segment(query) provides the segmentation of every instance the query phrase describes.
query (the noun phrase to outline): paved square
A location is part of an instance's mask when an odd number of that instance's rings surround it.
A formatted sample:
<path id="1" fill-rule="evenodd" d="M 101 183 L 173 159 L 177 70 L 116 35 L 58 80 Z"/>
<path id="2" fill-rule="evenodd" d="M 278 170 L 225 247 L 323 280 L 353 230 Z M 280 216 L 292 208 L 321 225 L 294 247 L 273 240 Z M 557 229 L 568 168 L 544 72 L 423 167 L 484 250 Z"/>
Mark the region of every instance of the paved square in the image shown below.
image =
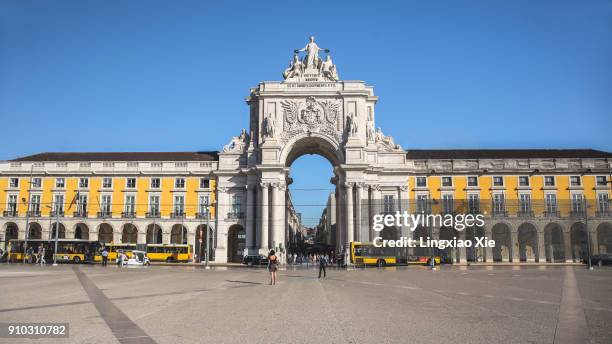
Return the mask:
<path id="1" fill-rule="evenodd" d="M 446 267 L 434 272 L 420 267 L 355 270 L 329 270 L 327 279 L 317 279 L 317 270 L 291 267 L 280 271 L 278 285 L 268 286 L 268 274 L 264 269 L 218 268 L 211 270 L 195 267 L 154 266 L 146 268 L 124 268 L 81 265 L 52 267 L 0 265 L 0 322 L 70 322 L 70 338 L 57 340 L 0 339 L 4 343 L 321 343 L 494 343 L 576 343 L 590 340 L 594 343 L 610 343 L 612 336 L 612 269 L 603 267 L 590 272 L 582 267 L 551 266 L 541 267 Z"/>

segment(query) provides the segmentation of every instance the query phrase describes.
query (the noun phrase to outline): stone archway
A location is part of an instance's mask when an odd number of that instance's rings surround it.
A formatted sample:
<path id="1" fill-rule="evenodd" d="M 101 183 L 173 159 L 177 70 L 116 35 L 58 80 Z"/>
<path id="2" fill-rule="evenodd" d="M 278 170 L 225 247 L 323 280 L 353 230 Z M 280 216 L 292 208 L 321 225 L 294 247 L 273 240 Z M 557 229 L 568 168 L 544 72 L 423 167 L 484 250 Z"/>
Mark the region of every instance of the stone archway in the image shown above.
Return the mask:
<path id="1" fill-rule="evenodd" d="M 77 239 L 85 240 L 89 240 L 89 228 L 86 224 L 82 223 L 78 223 L 75 227 L 74 232 L 74 238 Z"/>
<path id="2" fill-rule="evenodd" d="M 146 239 L 146 243 L 149 244 L 161 244 L 163 241 L 163 234 L 162 229 L 159 225 L 155 224 L 151 224 L 147 226 Z"/>
<path id="3" fill-rule="evenodd" d="M 492 228 L 492 235 L 495 242 L 495 246 L 493 249 L 493 261 L 502 262 L 510 262 L 512 255 L 511 248 L 512 250 L 511 239 L 511 232 L 510 228 L 507 224 L 503 223 L 496 223 Z"/>
<path id="4" fill-rule="evenodd" d="M 421 238 L 425 242 L 428 236 L 429 238 L 429 229 L 425 227 L 421 226 L 418 226 L 413 233 L 413 239 L 417 241 L 417 246 L 413 250 L 414 255 L 419 256 L 429 256 L 430 254 L 430 248 L 424 247 L 420 247 L 418 246 Z"/>
<path id="5" fill-rule="evenodd" d="M 246 247 L 246 234 L 244 228 L 240 225 L 234 225 L 230 227 L 228 237 L 228 262 L 242 262 L 243 252 Z"/>
<path id="6" fill-rule="evenodd" d="M 570 228 L 571 251 L 570 256 L 574 262 L 581 262 L 586 261 L 588 254 L 588 237 L 585 224 L 581 222 L 575 222 Z"/>
<path id="7" fill-rule="evenodd" d="M 137 243 L 138 237 L 138 231 L 137 227 L 133 224 L 132 223 L 128 223 L 123 225 L 121 242 L 124 243 L 129 243 L 133 244 Z"/>
<path id="8" fill-rule="evenodd" d="M 4 245 L 3 250 L 6 251 L 9 241 L 14 239 L 18 239 L 19 228 L 18 228 L 17 224 L 16 224 L 12 222 L 9 222 L 5 224 L 4 235 Z"/>
<path id="9" fill-rule="evenodd" d="M 196 245 L 194 248 L 194 252 L 197 256 L 197 262 L 205 261 L 206 247 L 207 243 L 206 242 L 207 237 L 212 232 L 212 228 L 208 227 L 208 232 L 206 225 L 202 224 L 197 227 L 195 235 L 196 237 Z M 208 243 L 210 249 L 209 254 L 209 260 L 212 260 L 212 242 Z"/>
<path id="10" fill-rule="evenodd" d="M 564 240 L 563 231 L 560 225 L 554 222 L 546 225 L 544 232 L 545 242 L 546 258 L 547 262 L 564 262 L 566 258 L 566 254 L 571 254 L 565 252 Z"/>
<path id="11" fill-rule="evenodd" d="M 532 223 L 525 222 L 518 227 L 518 243 L 519 257 L 521 262 L 535 262 L 538 256 L 538 239 L 536 227 Z"/>
<path id="12" fill-rule="evenodd" d="M 468 262 L 473 262 L 484 261 L 485 255 L 485 249 L 481 247 L 477 248 L 473 246 L 469 247 L 466 247 L 466 258 Z M 469 240 L 476 244 L 477 238 L 486 237 L 484 227 L 467 227 L 465 231 L 466 240 Z"/>
<path id="13" fill-rule="evenodd" d="M 28 239 L 42 239 L 42 227 L 39 223 L 35 222 L 30 222 L 29 224 Z M 60 234 L 61 236 L 61 232 L 60 230 Z"/>
<path id="14" fill-rule="evenodd" d="M 459 261 L 458 250 L 451 247 L 446 247 L 446 248 L 438 250 L 440 258 L 442 263 L 452 264 Z M 458 232 L 454 228 L 442 227 L 440 229 L 439 236 L 440 240 L 452 240 L 459 237 Z"/>
<path id="15" fill-rule="evenodd" d="M 101 243 L 109 243 L 113 242 L 113 232 L 114 232 L 113 228 L 110 224 L 106 223 L 103 223 L 99 225 L 98 232 L 98 241 Z"/>
<path id="16" fill-rule="evenodd" d="M 58 239 L 65 239 L 66 237 L 66 230 L 64 225 L 60 222 L 59 225 L 59 232 Z M 51 229 L 50 235 L 50 239 L 53 240 L 56 238 L 56 228 L 58 228 L 58 223 L 56 222 L 52 224 Z"/>
<path id="17" fill-rule="evenodd" d="M 187 228 L 184 226 L 180 224 L 176 224 L 172 226 L 170 236 L 170 243 L 175 244 L 187 244 Z"/>
<path id="18" fill-rule="evenodd" d="M 602 254 L 612 254 L 612 224 L 608 222 L 604 222 L 599 224 L 597 228 L 597 241 L 598 249 L 595 253 Z"/>

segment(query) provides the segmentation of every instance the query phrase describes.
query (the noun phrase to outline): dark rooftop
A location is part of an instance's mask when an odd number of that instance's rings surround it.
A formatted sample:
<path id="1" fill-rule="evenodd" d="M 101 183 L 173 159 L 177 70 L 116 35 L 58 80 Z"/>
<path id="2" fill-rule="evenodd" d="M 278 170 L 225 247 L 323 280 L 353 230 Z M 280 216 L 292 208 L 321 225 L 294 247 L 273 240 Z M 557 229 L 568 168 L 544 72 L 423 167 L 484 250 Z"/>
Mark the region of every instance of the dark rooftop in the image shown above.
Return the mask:
<path id="1" fill-rule="evenodd" d="M 204 151 L 202 152 L 47 152 L 21 157 L 11 160 L 16 162 L 25 161 L 59 161 L 63 162 L 74 161 L 218 161 L 218 152 L 214 151 Z"/>
<path id="2" fill-rule="evenodd" d="M 536 159 L 557 158 L 612 158 L 612 153 L 608 152 L 590 149 L 459 149 L 437 150 L 424 150 L 416 149 L 407 151 L 406 155 L 408 159 L 513 159 L 525 159 L 532 158 Z"/>

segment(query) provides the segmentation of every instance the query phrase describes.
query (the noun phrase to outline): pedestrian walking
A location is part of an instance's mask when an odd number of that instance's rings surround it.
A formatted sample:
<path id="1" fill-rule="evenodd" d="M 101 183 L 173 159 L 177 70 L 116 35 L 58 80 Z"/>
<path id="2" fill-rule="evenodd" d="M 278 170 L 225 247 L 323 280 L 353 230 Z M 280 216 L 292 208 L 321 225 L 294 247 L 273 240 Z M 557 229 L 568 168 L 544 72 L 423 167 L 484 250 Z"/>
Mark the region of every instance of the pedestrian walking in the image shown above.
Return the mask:
<path id="1" fill-rule="evenodd" d="M 42 247 L 39 253 L 39 257 L 40 263 L 41 266 L 46 264 L 45 253 L 46 255 L 46 249 L 43 247 Z"/>
<path id="2" fill-rule="evenodd" d="M 102 258 L 102 266 L 105 267 L 107 266 L 108 258 L 108 252 L 106 248 L 104 248 L 101 254 Z"/>
<path id="3" fill-rule="evenodd" d="M 276 281 L 276 277 L 278 266 L 278 259 L 276 255 L 274 250 L 271 250 L 268 256 L 268 270 L 270 273 L 270 285 L 275 285 Z"/>
<path id="4" fill-rule="evenodd" d="M 327 261 L 325 257 L 326 256 L 321 255 L 319 258 L 319 272 L 318 277 L 320 280 L 321 276 L 321 272 L 323 272 L 323 277 L 326 278 L 326 269 Z"/>

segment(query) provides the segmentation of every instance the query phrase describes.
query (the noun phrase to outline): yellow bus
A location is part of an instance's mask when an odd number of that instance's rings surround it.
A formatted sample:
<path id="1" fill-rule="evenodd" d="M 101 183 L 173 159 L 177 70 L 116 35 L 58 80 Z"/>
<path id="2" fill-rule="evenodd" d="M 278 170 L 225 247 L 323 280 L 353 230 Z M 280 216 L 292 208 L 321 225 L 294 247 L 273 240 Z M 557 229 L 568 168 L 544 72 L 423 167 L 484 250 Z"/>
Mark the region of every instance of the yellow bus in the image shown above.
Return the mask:
<path id="1" fill-rule="evenodd" d="M 32 254 L 26 256 L 26 261 L 34 263 L 37 259 L 38 251 L 41 246 L 45 248 L 45 259 L 48 264 L 52 263 L 55 257 L 57 262 L 64 263 L 81 263 L 90 262 L 94 260 L 95 255 L 99 248 L 99 243 L 94 241 L 75 239 L 57 239 L 57 252 L 54 256 L 55 244 L 55 240 L 47 240 L 33 239 L 27 241 L 27 247 L 33 249 Z M 25 240 L 9 240 L 9 252 L 8 259 L 13 262 L 19 262 L 23 261 Z"/>
<path id="2" fill-rule="evenodd" d="M 373 265 L 383 267 L 381 266 L 394 265 L 430 265 L 431 256 L 420 256 L 408 255 L 407 248 L 379 247 L 374 246 L 373 243 L 350 242 L 351 263 L 355 265 Z M 434 259 L 436 264 L 440 264 L 440 257 L 435 255 Z"/>
<path id="3" fill-rule="evenodd" d="M 178 262 L 189 262 L 192 258 L 192 249 L 191 245 L 183 244 L 148 244 L 146 248 L 147 255 L 151 261 Z"/>
<path id="4" fill-rule="evenodd" d="M 102 245 L 108 250 L 108 261 L 113 262 L 117 259 L 117 255 L 119 251 L 126 253 L 126 255 L 129 259 L 131 256 L 131 251 L 136 249 L 138 245 L 131 243 L 114 243 L 110 242 L 112 243 L 107 243 Z M 95 257 L 95 262 L 101 262 L 102 258 L 100 252 L 98 252 Z"/>

